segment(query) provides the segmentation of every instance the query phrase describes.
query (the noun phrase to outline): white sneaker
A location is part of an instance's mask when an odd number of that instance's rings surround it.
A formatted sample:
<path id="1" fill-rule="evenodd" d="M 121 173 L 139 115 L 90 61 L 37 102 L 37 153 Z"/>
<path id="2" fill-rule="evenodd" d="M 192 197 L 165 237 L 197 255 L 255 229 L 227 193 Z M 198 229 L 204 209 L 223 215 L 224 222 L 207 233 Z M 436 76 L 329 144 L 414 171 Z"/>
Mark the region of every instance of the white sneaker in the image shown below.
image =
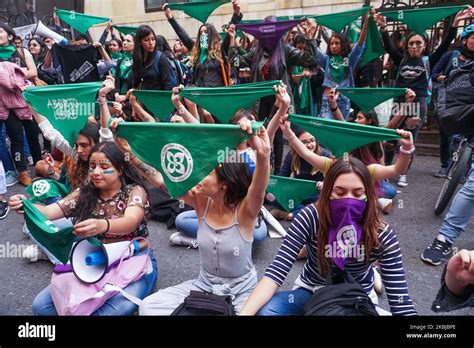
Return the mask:
<path id="1" fill-rule="evenodd" d="M 383 286 L 381 277 L 376 267 L 373 266 L 374 280 L 374 290 L 379 294 L 381 294 L 383 291 Z"/>
<path id="2" fill-rule="evenodd" d="M 408 186 L 407 177 L 406 175 L 400 175 L 397 184 L 400 187 L 406 187 Z"/>
<path id="3" fill-rule="evenodd" d="M 31 262 L 35 262 L 39 260 L 48 260 L 48 258 L 44 252 L 36 245 L 30 245 L 30 246 L 26 248 L 23 252 L 22 257 L 27 259 Z"/>
<path id="4" fill-rule="evenodd" d="M 174 232 L 170 237 L 170 243 L 174 245 L 187 246 L 189 247 L 187 248 L 198 248 L 197 240 L 194 238 L 188 237 L 183 234 L 184 233 L 178 232 Z"/>
<path id="5" fill-rule="evenodd" d="M 380 198 L 378 200 L 381 210 L 386 214 L 387 214 L 391 211 L 393 204 L 393 203 L 392 199 Z"/>

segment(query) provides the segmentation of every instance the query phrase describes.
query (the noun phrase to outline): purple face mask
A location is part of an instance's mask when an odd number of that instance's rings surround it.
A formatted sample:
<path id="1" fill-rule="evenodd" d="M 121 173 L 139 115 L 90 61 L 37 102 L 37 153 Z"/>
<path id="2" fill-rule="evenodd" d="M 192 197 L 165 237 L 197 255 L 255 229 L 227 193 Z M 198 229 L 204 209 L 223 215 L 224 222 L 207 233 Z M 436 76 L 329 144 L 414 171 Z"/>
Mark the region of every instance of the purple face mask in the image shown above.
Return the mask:
<path id="1" fill-rule="evenodd" d="M 333 225 L 329 228 L 328 243 L 326 250 L 326 256 L 331 258 L 336 265 L 343 270 L 348 257 L 358 259 L 364 256 L 360 251 L 358 244 L 361 239 L 362 233 L 363 216 L 366 209 L 367 202 L 364 200 L 348 198 L 342 199 L 334 199 L 330 201 L 331 219 Z"/>

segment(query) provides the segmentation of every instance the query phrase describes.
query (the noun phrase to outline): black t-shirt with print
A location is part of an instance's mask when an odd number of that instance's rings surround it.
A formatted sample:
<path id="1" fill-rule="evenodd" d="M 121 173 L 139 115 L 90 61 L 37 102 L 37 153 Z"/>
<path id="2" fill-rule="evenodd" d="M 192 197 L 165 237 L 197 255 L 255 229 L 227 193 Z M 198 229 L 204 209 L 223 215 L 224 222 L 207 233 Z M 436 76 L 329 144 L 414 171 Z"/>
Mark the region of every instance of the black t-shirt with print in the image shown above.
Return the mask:
<path id="1" fill-rule="evenodd" d="M 64 83 L 68 84 L 71 83 L 79 83 L 100 81 L 100 79 L 97 64 L 101 58 L 98 49 L 90 45 L 76 45 L 62 46 L 54 45 L 52 49 L 54 68 L 61 66 L 64 79 Z"/>
<path id="2" fill-rule="evenodd" d="M 423 58 L 407 58 L 403 59 L 400 65 L 398 77 L 396 81 L 396 87 L 401 88 L 410 88 L 416 93 L 417 97 L 427 96 L 428 83 L 427 76 L 427 70 L 424 63 Z"/>

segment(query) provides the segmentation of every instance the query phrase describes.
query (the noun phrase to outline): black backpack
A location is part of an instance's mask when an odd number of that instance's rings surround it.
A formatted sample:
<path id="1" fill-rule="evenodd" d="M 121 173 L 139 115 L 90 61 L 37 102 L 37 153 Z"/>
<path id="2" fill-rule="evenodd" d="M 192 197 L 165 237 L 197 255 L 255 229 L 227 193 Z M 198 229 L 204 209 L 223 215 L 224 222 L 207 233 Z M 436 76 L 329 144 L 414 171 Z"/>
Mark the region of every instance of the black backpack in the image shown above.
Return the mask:
<path id="1" fill-rule="evenodd" d="M 168 229 L 173 228 L 175 224 L 176 217 L 181 213 L 185 211 L 193 210 L 193 208 L 187 205 L 182 206 L 182 204 L 177 199 L 172 199 L 168 192 L 164 189 L 160 188 L 149 188 L 150 202 L 150 218 L 157 221 L 161 222 L 166 223 Z"/>
<path id="2" fill-rule="evenodd" d="M 333 267 L 329 273 L 326 286 L 317 290 L 306 304 L 304 308 L 304 315 L 309 316 L 378 316 L 375 306 L 363 289 L 353 278 L 347 271 L 342 271 L 337 267 Z"/>
<path id="3" fill-rule="evenodd" d="M 205 292 L 195 291 L 191 291 L 189 296 L 185 298 L 183 303 L 173 311 L 172 316 L 208 316 L 213 315 L 230 316 L 235 315 L 234 307 L 230 296 L 220 296 Z"/>

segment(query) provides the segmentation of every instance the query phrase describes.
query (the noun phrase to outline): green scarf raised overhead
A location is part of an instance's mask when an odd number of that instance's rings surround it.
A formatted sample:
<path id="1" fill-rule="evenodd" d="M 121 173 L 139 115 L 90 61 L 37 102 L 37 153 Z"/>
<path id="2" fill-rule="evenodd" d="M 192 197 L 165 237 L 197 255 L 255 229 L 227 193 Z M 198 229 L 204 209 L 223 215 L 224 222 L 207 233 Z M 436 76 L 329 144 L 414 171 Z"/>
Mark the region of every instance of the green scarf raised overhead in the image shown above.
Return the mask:
<path id="1" fill-rule="evenodd" d="M 1 46 L 0 49 L 0 59 L 3 61 L 5 61 L 11 58 L 11 57 L 16 51 L 16 47 L 12 45 L 7 45 L 9 46 Z"/>
<path id="2" fill-rule="evenodd" d="M 64 185 L 54 180 L 47 179 L 35 180 L 30 186 L 29 186 L 24 190 L 32 196 L 30 200 L 31 203 L 39 203 L 44 201 L 50 198 L 57 197 L 65 197 L 70 193 L 70 189 Z"/>
<path id="3" fill-rule="evenodd" d="M 225 161 L 231 151 L 236 149 L 237 145 L 247 140 L 251 136 L 240 129 L 239 125 L 228 125 L 153 123 L 120 123 L 117 130 L 117 136 L 127 139 L 133 151 L 141 160 L 159 170 L 163 177 L 167 188 L 172 198 L 177 198 L 183 195 L 202 180 L 221 162 Z M 254 132 L 263 124 L 256 121 L 253 125 Z"/>
<path id="4" fill-rule="evenodd" d="M 137 32 L 138 27 L 133 26 L 115 25 L 113 25 L 112 27 L 120 32 L 125 35 L 132 34 L 132 35 L 136 35 L 136 30 Z"/>
<path id="5" fill-rule="evenodd" d="M 366 42 L 366 47 L 363 55 L 359 63 L 359 66 L 362 67 L 371 61 L 379 57 L 385 53 L 385 50 L 381 39 L 379 30 L 375 22 L 373 14 L 371 14 L 369 18 L 368 31 Z"/>
<path id="6" fill-rule="evenodd" d="M 110 19 L 105 17 L 101 17 L 89 15 L 87 15 L 73 11 L 69 11 L 58 9 L 56 11 L 57 16 L 63 21 L 69 25 L 77 31 L 85 35 L 87 34 L 89 28 L 94 25 L 110 21 Z"/>
<path id="7" fill-rule="evenodd" d="M 404 88 L 338 88 L 337 90 L 341 93 L 347 97 L 358 106 L 363 112 L 368 112 L 380 104 L 390 99 L 405 95 L 406 89 Z"/>
<path id="8" fill-rule="evenodd" d="M 231 0 L 189 0 L 188 2 L 178 3 L 172 3 L 168 4 L 169 8 L 173 10 L 180 10 L 184 12 L 190 16 L 202 22 L 202 23 L 206 23 L 208 18 L 213 11 L 219 7 L 227 3 L 231 3 Z"/>
<path id="9" fill-rule="evenodd" d="M 364 145 L 379 141 L 390 140 L 398 140 L 402 137 L 397 134 L 395 130 L 367 125 L 362 125 L 354 123 L 299 115 L 289 115 L 288 120 L 292 123 L 305 130 L 311 134 L 326 148 L 337 158 L 341 157 L 345 154 Z"/>
<path id="10" fill-rule="evenodd" d="M 382 11 L 382 14 L 388 18 L 405 23 L 412 31 L 420 35 L 425 34 L 425 31 L 440 21 L 458 12 L 467 7 L 467 4 L 462 6 L 437 7 L 433 8 L 425 8 L 402 10 Z"/>
<path id="11" fill-rule="evenodd" d="M 180 96 L 189 99 L 208 111 L 223 123 L 228 123 L 233 116 L 238 110 L 251 108 L 255 101 L 263 97 L 276 94 L 276 92 L 273 86 L 255 87 L 248 87 L 244 84 L 239 87 L 198 88 L 186 88 L 181 91 Z"/>
<path id="12" fill-rule="evenodd" d="M 338 33 L 342 31 L 345 26 L 349 25 L 360 17 L 363 16 L 369 12 L 370 8 L 369 6 L 365 6 L 361 8 L 353 10 L 345 11 L 323 15 L 311 16 L 305 16 L 315 18 L 316 22 Z"/>
<path id="13" fill-rule="evenodd" d="M 100 82 L 93 82 L 89 83 L 83 83 L 60 85 L 30 87 L 23 93 L 23 97 L 32 106 L 34 110 L 48 119 L 54 128 L 60 132 L 72 147 L 73 147 L 79 132 L 85 125 L 88 121 L 88 117 L 94 115 L 94 107 L 97 94 L 103 84 Z"/>
<path id="14" fill-rule="evenodd" d="M 73 226 L 62 229 L 61 230 L 49 220 L 39 211 L 34 207 L 33 203 L 23 199 L 23 204 L 24 216 L 27 227 L 34 239 L 43 246 L 61 262 L 65 265 L 68 261 L 70 252 L 72 248 L 76 236 L 73 234 L 74 228 Z"/>
<path id="15" fill-rule="evenodd" d="M 316 181 L 305 180 L 278 176 L 271 176 L 267 187 L 267 191 L 273 194 L 277 200 L 287 212 L 291 212 L 304 201 L 316 195 L 319 191 L 316 187 Z"/>
<path id="16" fill-rule="evenodd" d="M 159 118 L 162 121 L 167 121 L 167 120 L 171 113 L 175 108 L 171 101 L 172 91 L 142 90 L 136 90 L 132 92 L 134 96 L 135 95 L 139 102 L 143 104 L 148 110 L 152 112 L 154 116 Z"/>
<path id="17" fill-rule="evenodd" d="M 297 85 L 295 85 L 293 93 L 296 110 L 297 114 L 314 115 L 314 105 L 312 95 L 312 91 L 310 79 L 307 77 L 301 77 Z M 304 67 L 295 66 L 293 69 L 293 75 L 301 75 L 304 71 Z"/>

